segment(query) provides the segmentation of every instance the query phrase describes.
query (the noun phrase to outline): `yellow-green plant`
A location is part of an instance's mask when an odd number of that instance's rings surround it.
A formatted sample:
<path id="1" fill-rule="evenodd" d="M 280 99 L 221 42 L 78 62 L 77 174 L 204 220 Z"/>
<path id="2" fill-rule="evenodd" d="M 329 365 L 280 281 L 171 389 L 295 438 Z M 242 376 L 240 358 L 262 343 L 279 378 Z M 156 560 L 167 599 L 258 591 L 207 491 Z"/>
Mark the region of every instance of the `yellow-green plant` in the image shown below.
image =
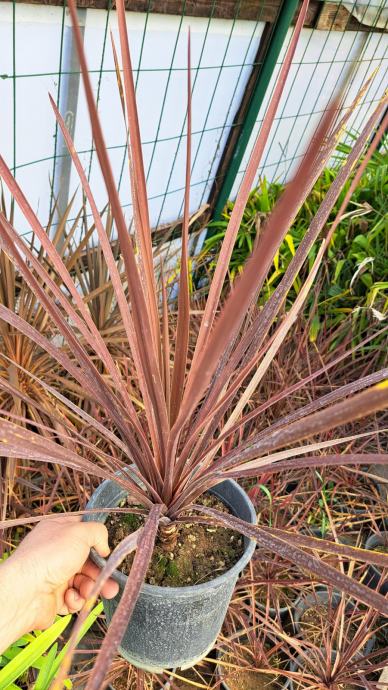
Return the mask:
<path id="1" fill-rule="evenodd" d="M 35 680 L 27 686 L 34 690 L 49 690 L 57 672 L 67 652 L 68 645 L 64 644 L 61 649 L 58 644 L 62 635 L 72 620 L 71 614 L 60 617 L 45 631 L 36 631 L 25 635 L 17 641 L 0 656 L 0 690 L 19 690 L 18 680 L 23 683 L 28 682 L 28 677 L 34 670 Z M 102 611 L 102 603 L 99 603 L 88 616 L 81 628 L 78 637 L 79 641 L 83 638 Z M 65 679 L 64 684 L 65 689 L 70 690 L 73 686 L 69 679 Z"/>

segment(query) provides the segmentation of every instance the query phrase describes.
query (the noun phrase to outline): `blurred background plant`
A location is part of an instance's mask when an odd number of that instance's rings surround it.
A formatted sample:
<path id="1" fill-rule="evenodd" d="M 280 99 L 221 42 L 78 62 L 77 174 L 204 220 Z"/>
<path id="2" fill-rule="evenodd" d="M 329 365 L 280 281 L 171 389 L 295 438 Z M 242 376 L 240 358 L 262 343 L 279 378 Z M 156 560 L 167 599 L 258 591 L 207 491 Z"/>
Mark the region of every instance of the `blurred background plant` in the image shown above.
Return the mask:
<path id="1" fill-rule="evenodd" d="M 305 315 L 309 322 L 309 338 L 314 343 L 320 330 L 334 329 L 339 325 L 343 326 L 330 346 L 334 349 L 340 340 L 351 330 L 354 343 L 359 341 L 361 332 L 370 325 L 379 326 L 387 317 L 388 305 L 388 136 L 386 135 L 368 163 L 352 199 L 350 211 L 346 213 L 334 234 L 327 255 L 322 264 L 316 286 L 306 303 Z M 340 143 L 337 148 L 333 167 L 324 170 L 298 214 L 274 259 L 273 266 L 260 295 L 259 305 L 265 304 L 284 274 L 322 200 L 351 148 L 350 144 Z M 252 251 L 267 215 L 271 211 L 285 187 L 278 182 L 269 182 L 263 177 L 256 189 L 252 190 L 242 220 L 231 259 L 228 278 L 230 283 L 243 271 L 244 264 Z M 233 202 L 228 202 L 222 218 L 209 224 L 210 231 L 197 262 L 195 281 L 206 292 L 207 274 L 213 274 L 226 228 L 234 206 Z M 288 295 L 287 304 L 292 303 L 315 259 L 317 248 L 316 243 L 311 250 L 303 268 Z M 328 220 L 328 228 L 350 186 L 350 179 L 344 186 Z M 347 139 L 356 140 L 356 133 L 350 132 Z"/>

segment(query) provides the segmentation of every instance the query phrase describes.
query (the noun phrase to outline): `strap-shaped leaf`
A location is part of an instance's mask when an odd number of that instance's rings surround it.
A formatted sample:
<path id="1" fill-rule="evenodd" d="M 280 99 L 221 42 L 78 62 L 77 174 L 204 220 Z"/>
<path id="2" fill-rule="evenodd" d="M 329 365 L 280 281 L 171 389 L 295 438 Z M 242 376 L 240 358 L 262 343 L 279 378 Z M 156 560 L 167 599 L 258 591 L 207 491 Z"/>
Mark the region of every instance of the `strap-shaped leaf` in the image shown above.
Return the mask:
<path id="1" fill-rule="evenodd" d="M 219 523 L 229 527 L 255 540 L 261 546 L 273 551 L 283 558 L 316 576 L 319 580 L 327 583 L 388 616 L 388 601 L 383 596 L 337 570 L 333 567 L 299 548 L 298 543 L 293 537 L 293 533 L 287 533 L 287 538 L 280 538 L 275 530 L 268 528 L 264 529 L 258 526 L 251 525 L 236 517 L 222 513 L 213 509 L 195 505 L 196 510 L 215 519 Z M 388 558 L 385 554 L 383 562 L 388 564 Z"/>
<path id="2" fill-rule="evenodd" d="M 270 474 L 297 469 L 316 468 L 320 467 L 374 464 L 384 465 L 388 465 L 388 454 L 358 453 L 353 453 L 349 454 L 333 454 L 314 456 L 295 457 L 270 464 L 270 457 L 269 464 L 266 464 L 266 459 L 261 459 L 256 468 L 247 469 L 241 468 L 235 471 L 227 472 L 227 477 L 234 478 L 251 477 L 256 476 L 259 471 L 262 474 Z"/>
<path id="3" fill-rule="evenodd" d="M 52 626 L 38 636 L 34 641 L 29 644 L 0 671 L 0 690 L 7 690 L 14 681 L 29 668 L 30 668 L 37 659 L 42 656 L 60 636 L 69 624 L 72 618 L 71 614 L 58 619 Z"/>
<path id="4" fill-rule="evenodd" d="M 132 314 L 141 366 L 152 408 L 152 413 L 149 417 L 154 432 L 154 436 L 158 441 L 158 448 L 154 450 L 163 457 L 165 453 L 168 431 L 168 421 L 159 368 L 153 345 L 153 335 L 147 305 L 136 262 L 134 251 L 125 220 L 106 147 L 94 97 L 86 61 L 82 38 L 78 22 L 75 1 L 69 0 L 69 8 L 71 16 L 76 46 L 79 59 L 96 151 L 108 194 L 126 269 L 126 276 L 131 302 Z"/>
<path id="5" fill-rule="evenodd" d="M 291 444 L 330 430 L 336 427 L 364 417 L 388 406 L 388 381 L 384 381 L 352 397 L 285 426 L 274 430 L 267 438 L 257 440 L 255 436 L 237 449 L 230 452 L 213 465 L 219 470 L 224 470 L 230 467 L 240 465 L 244 462 L 265 453 L 274 451 L 278 448 Z"/>
<path id="6" fill-rule="evenodd" d="M 216 315 L 223 285 L 237 235 L 248 198 L 254 183 L 257 170 L 267 142 L 282 95 L 305 18 L 308 6 L 308 0 L 304 0 L 278 77 L 273 93 L 247 166 L 228 226 L 222 246 L 215 273 L 210 288 L 209 296 L 206 305 L 197 342 L 193 363 L 193 367 L 206 344 Z"/>
<path id="7" fill-rule="evenodd" d="M 180 269 L 178 303 L 178 315 L 176 339 L 178 346 L 175 351 L 174 365 L 172 379 L 171 396 L 170 424 L 174 423 L 178 415 L 183 394 L 186 371 L 188 349 L 190 318 L 189 271 L 188 262 L 189 224 L 190 198 L 191 158 L 191 123 L 192 119 L 191 110 L 191 58 L 190 37 L 189 33 L 188 47 L 187 106 L 187 132 L 185 188 L 184 208 L 182 226 Z M 172 467 L 169 473 L 171 475 Z"/>

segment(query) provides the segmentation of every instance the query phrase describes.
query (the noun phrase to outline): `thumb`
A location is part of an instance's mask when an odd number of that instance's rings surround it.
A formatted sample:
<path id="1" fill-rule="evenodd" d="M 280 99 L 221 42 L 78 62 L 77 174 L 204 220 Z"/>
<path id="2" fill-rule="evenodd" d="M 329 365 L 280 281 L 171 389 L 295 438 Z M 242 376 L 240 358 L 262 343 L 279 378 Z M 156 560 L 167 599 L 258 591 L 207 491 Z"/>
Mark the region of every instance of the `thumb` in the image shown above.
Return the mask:
<path id="1" fill-rule="evenodd" d="M 108 532 L 106 527 L 103 523 L 94 521 L 88 521 L 80 523 L 84 532 L 84 537 L 89 547 L 90 548 L 94 547 L 99 555 L 106 558 L 110 553 L 110 550 L 108 542 Z"/>

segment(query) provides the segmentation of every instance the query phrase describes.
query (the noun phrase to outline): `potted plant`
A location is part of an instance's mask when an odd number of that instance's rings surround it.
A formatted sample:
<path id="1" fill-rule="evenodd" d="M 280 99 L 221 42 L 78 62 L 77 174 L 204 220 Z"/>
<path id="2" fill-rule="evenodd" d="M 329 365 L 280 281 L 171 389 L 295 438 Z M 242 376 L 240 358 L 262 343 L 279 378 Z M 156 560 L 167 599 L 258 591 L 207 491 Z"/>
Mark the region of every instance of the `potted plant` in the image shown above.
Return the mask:
<path id="1" fill-rule="evenodd" d="M 357 663 L 347 660 L 345 654 L 338 656 L 337 651 L 332 651 L 328 658 L 326 649 L 307 648 L 290 662 L 290 671 L 293 675 L 289 677 L 284 686 L 284 690 L 307 690 L 311 688 L 322 690 L 361 690 L 361 688 L 376 688 L 375 684 L 369 680 L 374 669 L 371 662 L 359 658 Z M 368 674 L 368 665 L 372 669 Z M 379 667 L 382 668 L 381 661 Z"/>
<path id="2" fill-rule="evenodd" d="M 300 588 L 304 582 L 299 569 L 266 549 L 258 548 L 255 553 L 251 562 L 236 588 L 234 598 L 235 604 L 241 606 L 246 602 L 252 612 L 253 618 L 256 610 L 278 621 L 283 620 L 291 613 L 295 601 L 299 595 Z"/>
<path id="3" fill-rule="evenodd" d="M 287 661 L 284 651 L 284 641 L 264 628 L 256 618 L 253 600 L 251 600 L 246 613 L 236 606 L 231 606 L 224 627 L 217 651 L 217 676 L 225 690 L 279 690 L 284 687 L 284 677 L 281 670 L 286 667 Z"/>
<path id="4" fill-rule="evenodd" d="M 254 649 L 250 644 L 248 637 L 243 632 L 240 637 L 233 645 L 228 652 L 225 648 L 219 653 L 217 671 L 224 690 L 281 690 L 284 686 L 284 678 L 281 673 L 281 658 L 274 650 L 274 646 L 269 644 L 259 649 L 258 644 Z"/>
<path id="5" fill-rule="evenodd" d="M 323 587 L 300 593 L 294 605 L 293 616 L 293 624 L 296 634 L 319 647 L 323 647 L 326 639 L 330 638 L 332 646 L 336 648 L 340 642 L 346 648 L 351 643 L 357 645 L 359 634 L 359 629 L 365 621 L 365 612 L 357 610 L 353 603 L 349 601 L 343 602 L 341 594 L 329 591 Z M 374 647 L 375 637 L 368 634 L 368 627 L 362 628 L 362 641 L 365 640 L 364 651 L 367 655 Z"/>
<path id="6" fill-rule="evenodd" d="M 354 601 L 342 597 L 339 593 L 321 587 L 301 594 L 295 605 L 294 620 L 294 628 L 297 634 L 290 642 L 296 652 L 290 656 L 289 669 L 290 673 L 285 688 L 292 690 L 301 690 L 308 687 L 314 687 L 331 690 L 357 690 L 357 688 L 375 688 L 374 684 L 386 662 L 386 650 L 384 641 L 380 641 L 374 632 L 379 624 L 378 615 L 371 610 L 356 606 Z"/>
<path id="7" fill-rule="evenodd" d="M 255 310 L 256 300 L 277 250 L 299 208 L 326 163 L 352 109 L 337 123 L 336 103 L 329 107 L 295 176 L 269 216 L 246 268 L 223 303 L 220 297 L 238 227 L 276 111 L 307 8 L 304 3 L 234 208 L 210 289 L 193 354 L 189 351 L 190 299 L 188 265 L 188 230 L 191 154 L 191 80 L 189 59 L 186 181 L 176 331 L 172 342 L 169 336 L 169 303 L 163 268 L 159 272 L 161 300 L 155 277 L 144 170 L 123 0 L 117 3 L 123 75 L 116 69 L 129 133 L 128 141 L 135 233 L 132 239 L 121 206 L 93 96 L 74 1 L 69 3 L 97 156 L 105 182 L 126 275 L 121 276 L 89 184 L 65 124 L 52 99 L 52 105 L 92 213 L 138 379 L 142 405 L 133 401 L 125 381 L 60 255 L 52 244 L 4 160 L 0 156 L 0 175 L 42 246 L 38 258 L 1 213 L 0 238 L 4 248 L 52 321 L 66 347 L 39 333 L 28 321 L 1 304 L 0 318 L 47 352 L 73 378 L 93 403 L 91 414 L 43 380 L 38 383 L 68 410 L 68 421 L 53 427 L 31 423 L 40 433 L 9 418 L 0 420 L 0 456 L 55 463 L 103 481 L 88 504 L 88 518 L 105 521 L 109 515 L 134 515 L 123 519 L 126 534 L 106 563 L 93 556 L 103 569 L 94 591 L 74 627 L 69 650 L 73 649 L 80 626 L 105 580 L 111 575 L 120 583 L 120 595 L 105 607 L 109 628 L 87 686 L 88 690 L 99 689 L 117 648 L 140 667 L 153 669 L 188 665 L 205 655 L 217 636 L 238 575 L 251 557 L 255 542 L 385 613 L 388 609 L 385 598 L 320 561 L 310 550 L 347 555 L 384 567 L 388 561 L 386 554 L 354 551 L 348 547 L 257 525 L 250 500 L 234 479 L 294 468 L 388 461 L 386 455 L 345 453 L 310 455 L 320 449 L 334 448 L 349 441 L 349 436 L 326 440 L 322 435 L 334 428 L 376 412 L 387 405 L 386 371 L 375 372 L 315 402 L 277 420 L 263 432 L 244 437 L 244 426 L 263 411 L 262 404 L 246 415 L 245 408 L 302 307 L 333 234 L 387 123 L 385 116 L 366 152 L 365 147 L 385 108 L 386 99 L 379 104 L 338 173 L 287 270 L 262 311 Z M 163 587 L 153 574 L 153 584 L 143 582 L 162 563 L 162 582 L 167 570 L 174 571 L 178 549 L 190 543 L 190 524 L 222 536 L 225 531 L 239 541 L 228 564 L 217 563 L 216 573 L 203 581 Z M 292 308 L 280 319 L 280 310 L 300 268 L 324 227 L 334 202 L 351 173 L 355 175 Z M 128 565 L 130 577 L 117 570 L 132 551 L 134 561 Z M 56 681 L 59 686 L 70 662 L 70 650 Z M 17 398 L 28 399 L 22 391 L 14 391 Z M 314 436 L 315 443 L 299 445 Z M 205 548 L 201 560 L 210 560 Z M 276 402 L 270 398 L 264 409 Z"/>

